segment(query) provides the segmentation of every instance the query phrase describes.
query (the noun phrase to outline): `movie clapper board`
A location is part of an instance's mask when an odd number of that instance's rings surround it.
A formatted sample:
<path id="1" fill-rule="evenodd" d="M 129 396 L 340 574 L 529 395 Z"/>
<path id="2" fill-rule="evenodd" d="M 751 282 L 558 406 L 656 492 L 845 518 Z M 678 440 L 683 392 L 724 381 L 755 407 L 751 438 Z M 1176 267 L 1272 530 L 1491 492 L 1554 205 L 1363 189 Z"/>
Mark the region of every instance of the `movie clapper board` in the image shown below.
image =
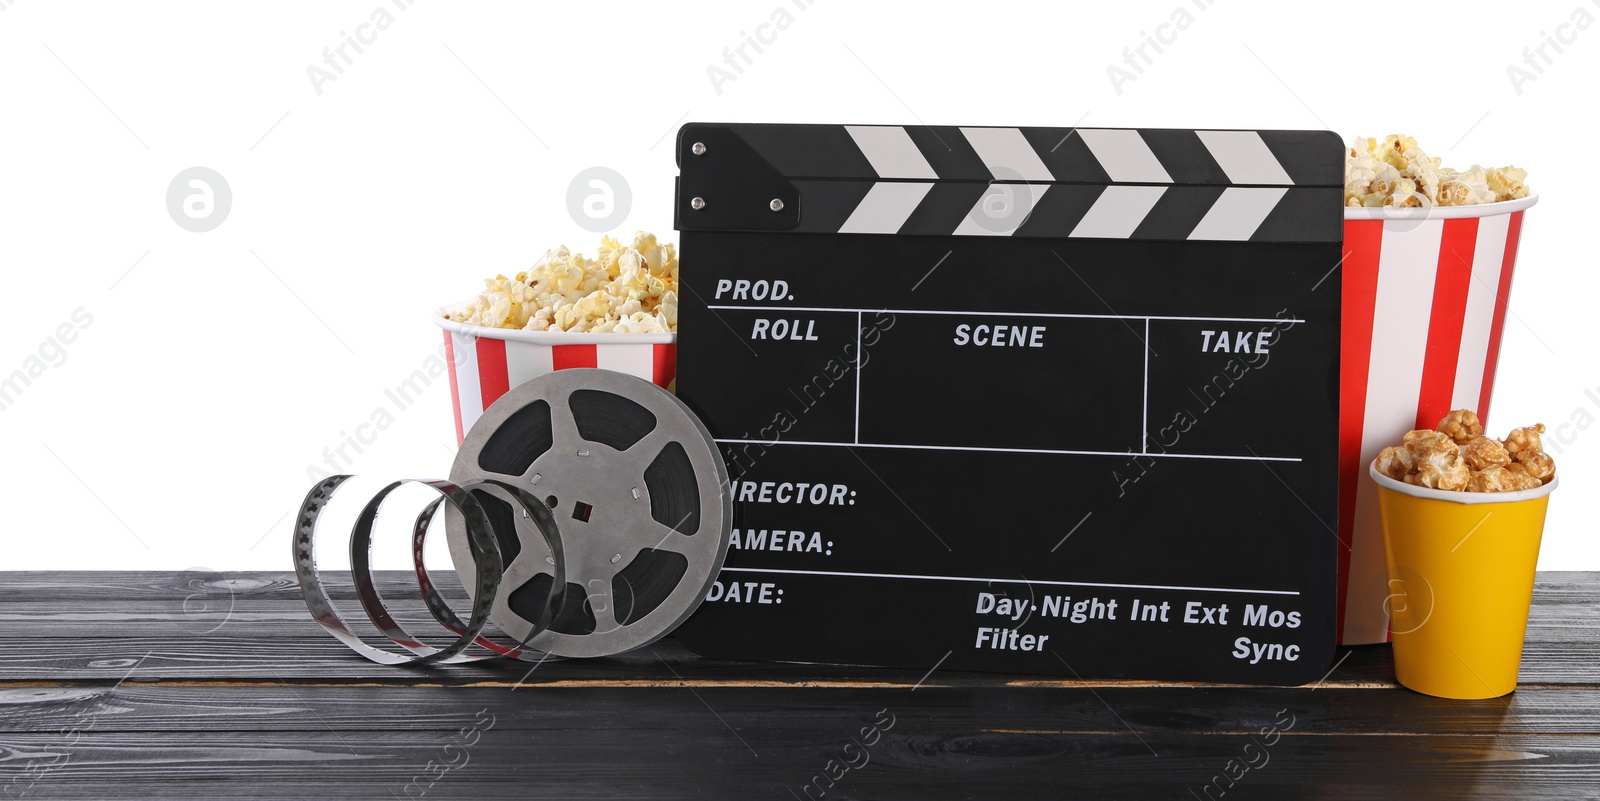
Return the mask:
<path id="1" fill-rule="evenodd" d="M 682 270 L 677 392 L 718 439 L 732 476 L 735 538 L 718 581 L 678 638 L 706 656 L 1085 676 L 1293 684 L 1314 681 L 1328 669 L 1334 649 L 1342 146 L 1331 132 L 691 124 L 679 130 L 676 212 Z"/>

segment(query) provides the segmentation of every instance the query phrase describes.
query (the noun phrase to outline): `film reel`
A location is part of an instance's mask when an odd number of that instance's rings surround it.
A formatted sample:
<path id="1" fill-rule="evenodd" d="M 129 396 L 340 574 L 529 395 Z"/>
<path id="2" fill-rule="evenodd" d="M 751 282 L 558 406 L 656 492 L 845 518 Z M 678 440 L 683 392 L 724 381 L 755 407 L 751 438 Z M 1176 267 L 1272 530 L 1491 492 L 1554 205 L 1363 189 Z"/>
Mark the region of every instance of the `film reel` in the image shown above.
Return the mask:
<path id="1" fill-rule="evenodd" d="M 555 656 L 588 657 L 616 654 L 653 642 L 687 618 L 704 598 L 724 562 L 731 531 L 732 507 L 726 467 L 708 430 L 678 398 L 642 379 L 602 369 L 568 369 L 549 373 L 514 387 L 487 409 L 465 438 L 451 472 L 451 480 L 472 490 L 491 522 L 506 567 L 488 617 L 507 635 Z M 561 524 L 563 554 L 552 554 L 542 538 L 512 512 L 511 491 L 522 490 L 547 503 Z M 453 561 L 466 587 L 477 587 L 477 554 L 461 510 L 453 506 L 446 509 L 446 535 Z M 553 595 L 561 595 L 560 611 L 543 631 L 538 627 L 541 603 Z M 559 585 L 563 565 L 566 587 Z"/>

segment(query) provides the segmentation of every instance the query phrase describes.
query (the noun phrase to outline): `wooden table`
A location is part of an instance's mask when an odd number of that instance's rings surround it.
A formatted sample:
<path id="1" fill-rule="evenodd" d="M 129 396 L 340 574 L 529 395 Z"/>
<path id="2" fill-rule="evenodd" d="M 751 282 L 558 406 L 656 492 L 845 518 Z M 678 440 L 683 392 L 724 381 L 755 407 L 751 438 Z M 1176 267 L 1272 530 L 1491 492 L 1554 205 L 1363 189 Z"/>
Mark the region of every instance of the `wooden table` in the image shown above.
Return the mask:
<path id="1" fill-rule="evenodd" d="M 381 667 L 355 656 L 313 624 L 288 574 L 0 573 L 0 794 L 5 798 L 613 798 L 617 797 L 912 798 L 1467 798 L 1600 798 L 1600 573 L 1544 573 L 1539 579 L 1518 692 L 1503 699 L 1463 702 L 1431 698 L 1396 687 L 1387 645 L 1340 649 L 1339 665 L 1319 685 L 1289 688 L 1046 679 L 969 673 L 717 661 L 697 658 L 669 641 L 620 658 L 530 664 L 511 662 L 420 671 Z"/>

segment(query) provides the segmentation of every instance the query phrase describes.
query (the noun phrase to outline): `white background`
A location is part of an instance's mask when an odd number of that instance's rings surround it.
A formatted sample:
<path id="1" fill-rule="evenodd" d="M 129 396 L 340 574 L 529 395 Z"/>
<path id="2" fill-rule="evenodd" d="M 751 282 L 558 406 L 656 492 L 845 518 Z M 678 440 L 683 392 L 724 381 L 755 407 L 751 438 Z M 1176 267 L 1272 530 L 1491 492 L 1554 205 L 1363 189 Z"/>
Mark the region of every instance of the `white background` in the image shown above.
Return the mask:
<path id="1" fill-rule="evenodd" d="M 1596 333 L 1594 109 L 1600 28 L 1564 27 L 1578 10 L 1600 17 L 1597 2 L 1435 3 L 1400 8 L 1222 0 L 1204 9 L 1182 0 L 1194 20 L 1135 80 L 1114 88 L 1106 69 L 1171 18 L 1179 3 L 879 5 L 822 0 L 803 10 L 781 0 L 795 20 L 733 80 L 714 86 L 707 69 L 770 18 L 780 2 L 457 4 L 423 0 L 400 12 L 387 0 L 298 3 L 58 3 L 0 0 L 0 375 L 19 368 L 81 306 L 93 321 L 0 416 L 0 478 L 11 506 L 0 569 L 287 569 L 288 514 L 308 487 L 308 469 L 381 408 L 396 418 L 348 469 L 392 478 L 446 473 L 454 443 L 448 384 L 441 380 L 404 411 L 384 395 L 437 352 L 442 338 L 426 317 L 434 306 L 474 294 L 483 276 L 514 272 L 559 242 L 592 250 L 597 239 L 568 215 L 567 186 L 582 169 L 604 165 L 626 177 L 634 203 L 617 230 L 649 229 L 670 238 L 674 133 L 683 120 L 1118 127 L 1329 128 L 1346 137 L 1407 131 L 1451 165 L 1518 163 L 1543 198 L 1527 217 L 1496 389 L 1493 428 L 1600 414 L 1600 350 Z M 1540 567 L 1599 570 L 1600 424 L 1557 444 L 1564 485 L 1554 496 Z M 198 164 L 218 171 L 232 188 L 232 210 L 216 230 L 193 234 L 169 217 L 164 196 L 178 171 Z M 319 93 L 306 71 L 382 5 L 396 19 Z M 1506 68 L 1556 33 L 1569 41 L 1534 80 L 1514 86 Z M 999 272 L 982 280 L 1023 283 L 1026 276 Z"/>

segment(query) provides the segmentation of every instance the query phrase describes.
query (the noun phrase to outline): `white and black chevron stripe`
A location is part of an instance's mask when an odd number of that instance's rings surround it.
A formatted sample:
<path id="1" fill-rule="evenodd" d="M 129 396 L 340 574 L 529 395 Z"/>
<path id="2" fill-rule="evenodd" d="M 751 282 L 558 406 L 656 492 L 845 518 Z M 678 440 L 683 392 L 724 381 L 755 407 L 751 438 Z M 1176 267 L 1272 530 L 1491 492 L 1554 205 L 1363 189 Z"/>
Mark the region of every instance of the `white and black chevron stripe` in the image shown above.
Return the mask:
<path id="1" fill-rule="evenodd" d="M 680 162 L 686 176 L 697 165 L 683 153 L 695 142 L 698 128 L 731 131 L 798 191 L 801 207 L 790 230 L 800 232 L 909 235 L 1242 241 L 1336 241 L 1342 237 L 1342 143 L 1330 132 L 1306 131 L 783 125 L 688 126 L 680 134 Z M 695 220 L 682 212 L 680 200 L 680 222 L 694 228 Z"/>

